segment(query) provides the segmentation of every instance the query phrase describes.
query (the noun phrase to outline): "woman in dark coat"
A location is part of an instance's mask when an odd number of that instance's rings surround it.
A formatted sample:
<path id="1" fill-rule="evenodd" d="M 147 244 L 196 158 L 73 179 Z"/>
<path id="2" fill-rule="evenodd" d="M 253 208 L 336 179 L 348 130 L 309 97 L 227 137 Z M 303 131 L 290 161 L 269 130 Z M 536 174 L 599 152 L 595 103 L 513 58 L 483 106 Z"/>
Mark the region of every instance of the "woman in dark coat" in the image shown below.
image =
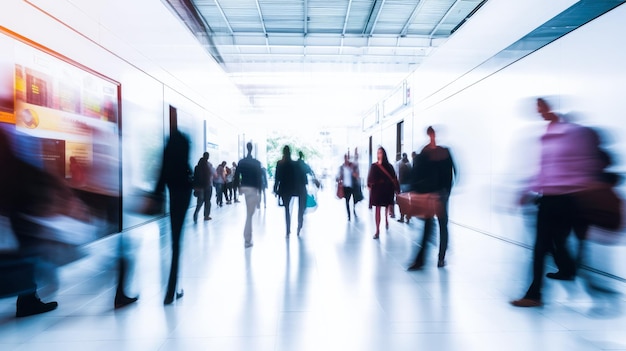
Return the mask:
<path id="1" fill-rule="evenodd" d="M 379 147 L 377 151 L 377 162 L 373 163 L 370 168 L 367 181 L 367 185 L 369 189 L 370 196 L 369 207 L 375 207 L 375 213 L 376 231 L 373 238 L 378 240 L 379 236 L 379 227 L 381 219 L 380 208 L 385 208 L 385 222 L 386 228 L 388 228 L 389 205 L 394 204 L 394 195 L 399 192 L 399 186 L 394 168 L 389 162 L 384 148 Z"/>

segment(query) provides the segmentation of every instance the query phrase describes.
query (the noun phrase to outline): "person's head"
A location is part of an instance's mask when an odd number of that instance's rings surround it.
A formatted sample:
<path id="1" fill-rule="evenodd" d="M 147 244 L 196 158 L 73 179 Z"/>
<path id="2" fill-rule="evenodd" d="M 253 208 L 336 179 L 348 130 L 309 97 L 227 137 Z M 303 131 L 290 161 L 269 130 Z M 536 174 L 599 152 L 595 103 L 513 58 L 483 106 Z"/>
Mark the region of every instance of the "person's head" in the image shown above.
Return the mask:
<path id="1" fill-rule="evenodd" d="M 414 151 L 412 151 L 411 155 L 412 159 L 415 159 L 417 157 L 417 153 Z"/>
<path id="2" fill-rule="evenodd" d="M 558 117 L 554 112 L 553 114 L 552 109 L 548 102 L 543 98 L 537 98 L 537 112 L 541 115 L 544 120 L 552 122 L 554 121 L 558 121 Z"/>
<path id="3" fill-rule="evenodd" d="M 347 164 L 349 163 L 349 156 L 348 154 L 344 154 L 344 163 Z"/>
<path id="4" fill-rule="evenodd" d="M 389 163 L 386 151 L 385 150 L 383 147 L 379 147 L 377 151 L 377 160 L 383 164 L 385 164 Z"/>
<path id="5" fill-rule="evenodd" d="M 404 162 L 408 162 L 408 155 L 406 153 L 402 153 L 402 159 Z"/>
<path id="6" fill-rule="evenodd" d="M 222 161 L 221 166 L 224 167 L 228 164 L 227 163 L 226 161 Z"/>
<path id="7" fill-rule="evenodd" d="M 209 155 L 210 156 L 208 152 L 204 152 L 203 155 L 202 159 L 206 160 L 205 161 L 209 159 Z"/>
<path id="8" fill-rule="evenodd" d="M 236 162 L 232 162 L 232 166 L 233 168 L 237 166 Z"/>
<path id="9" fill-rule="evenodd" d="M 283 159 L 290 159 L 291 157 L 291 151 L 289 146 L 287 145 L 285 145 L 282 151 Z"/>
<path id="10" fill-rule="evenodd" d="M 247 152 L 249 153 L 253 152 L 252 151 L 253 146 L 251 142 L 248 142 L 246 145 Z"/>
<path id="11" fill-rule="evenodd" d="M 298 152 L 299 158 L 299 159 L 304 160 L 304 155 L 302 151 L 300 151 Z"/>

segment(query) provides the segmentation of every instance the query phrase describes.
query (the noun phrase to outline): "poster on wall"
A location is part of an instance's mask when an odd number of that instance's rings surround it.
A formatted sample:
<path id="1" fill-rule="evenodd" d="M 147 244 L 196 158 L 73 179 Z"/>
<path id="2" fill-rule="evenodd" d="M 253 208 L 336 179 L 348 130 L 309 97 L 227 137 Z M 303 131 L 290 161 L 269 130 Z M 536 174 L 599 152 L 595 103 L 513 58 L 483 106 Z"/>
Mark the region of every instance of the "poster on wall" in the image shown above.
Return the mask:
<path id="1" fill-rule="evenodd" d="M 119 230 L 120 192 L 120 145 L 119 118 L 120 84 L 11 32 L 0 27 L 0 99 L 0 125 L 13 136 L 16 152 L 21 159 L 63 179 L 89 207 L 92 215 L 106 222 L 104 231 L 108 234 Z"/>

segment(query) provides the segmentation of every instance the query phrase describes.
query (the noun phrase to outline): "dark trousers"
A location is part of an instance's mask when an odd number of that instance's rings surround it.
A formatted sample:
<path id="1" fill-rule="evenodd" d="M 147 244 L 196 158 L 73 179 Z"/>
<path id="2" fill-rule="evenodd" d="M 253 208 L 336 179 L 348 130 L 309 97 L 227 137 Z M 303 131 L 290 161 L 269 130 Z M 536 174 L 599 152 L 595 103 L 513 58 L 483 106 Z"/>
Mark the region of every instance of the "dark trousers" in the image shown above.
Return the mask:
<path id="1" fill-rule="evenodd" d="M 204 188 L 199 191 L 196 204 L 196 208 L 194 214 L 194 219 L 196 219 L 201 207 L 204 205 L 204 216 L 206 217 L 210 216 L 211 208 L 211 201 L 210 201 L 212 194 L 212 186 L 207 186 L 209 187 Z"/>
<path id="2" fill-rule="evenodd" d="M 349 219 L 350 219 L 351 215 L 350 208 L 349 202 L 350 204 L 350 199 L 353 198 L 353 188 L 351 187 L 345 187 L 344 185 L 344 196 L 347 214 Z M 353 213 L 355 204 L 353 200 Z"/>
<path id="3" fill-rule="evenodd" d="M 286 233 L 289 234 L 291 225 L 291 216 L 290 207 L 291 201 L 293 197 L 298 197 L 298 229 L 302 229 L 304 214 L 306 207 L 306 193 L 299 195 L 281 195 L 283 205 L 285 209 Z"/>
<path id="4" fill-rule="evenodd" d="M 216 194 L 216 204 L 220 206 L 223 204 L 224 188 L 225 184 L 223 183 L 215 183 L 214 186 L 215 186 Z"/>
<path id="5" fill-rule="evenodd" d="M 180 249 L 182 234 L 182 230 L 186 213 L 189 206 L 191 195 L 191 189 L 170 191 L 170 209 L 171 231 L 171 239 L 172 253 L 171 266 L 167 288 L 166 297 L 173 297 L 176 291 L 178 270 L 180 255 Z"/>
<path id="6" fill-rule="evenodd" d="M 231 182 L 227 183 L 225 183 L 224 190 L 223 189 L 224 196 L 227 202 L 229 202 L 232 200 L 233 192 L 233 183 Z"/>
<path id="7" fill-rule="evenodd" d="M 533 280 L 525 296 L 527 298 L 541 300 L 541 292 L 543 280 L 545 260 L 546 254 L 552 253 L 556 264 L 559 270 L 566 275 L 575 275 L 576 265 L 566 246 L 567 240 L 572 230 L 577 224 L 577 212 L 574 198 L 570 195 L 556 195 L 554 196 L 543 196 L 538 203 L 538 210 L 536 228 L 536 239 L 533 251 Z"/>
<path id="8" fill-rule="evenodd" d="M 448 245 L 449 236 L 448 229 L 448 206 L 449 194 L 444 192 L 440 194 L 441 210 L 437 215 L 437 219 L 439 226 L 440 239 L 439 242 L 439 249 L 438 260 L 444 260 Z M 424 219 L 424 230 L 420 249 L 414 261 L 416 263 L 420 265 L 424 265 L 425 257 L 427 252 L 428 244 L 433 233 L 434 222 L 434 218 Z"/>

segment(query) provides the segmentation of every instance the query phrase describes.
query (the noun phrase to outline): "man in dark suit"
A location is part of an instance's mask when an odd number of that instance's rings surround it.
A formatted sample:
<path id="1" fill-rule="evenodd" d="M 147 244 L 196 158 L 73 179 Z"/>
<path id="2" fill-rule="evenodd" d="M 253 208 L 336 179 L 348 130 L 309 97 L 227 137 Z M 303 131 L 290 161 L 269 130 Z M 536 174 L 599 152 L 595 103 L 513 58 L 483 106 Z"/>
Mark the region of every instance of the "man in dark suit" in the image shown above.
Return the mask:
<path id="1" fill-rule="evenodd" d="M 306 188 L 307 180 L 306 175 L 302 167 L 296 162 L 291 159 L 291 151 L 288 145 L 283 148 L 283 158 L 277 163 L 274 187 L 274 193 L 278 195 L 282 201 L 282 204 L 285 208 L 286 232 L 286 236 L 289 237 L 290 233 L 291 214 L 290 213 L 290 204 L 292 197 L 306 198 Z M 299 236 L 303 223 L 303 216 L 306 202 L 299 201 L 298 226 L 297 232 Z"/>
<path id="2" fill-rule="evenodd" d="M 188 163 L 190 144 L 188 138 L 177 129 L 176 118 L 171 118 L 171 126 L 170 137 L 164 150 L 161 173 L 155 191 L 156 194 L 163 194 L 166 184 L 169 192 L 171 231 L 172 260 L 167 289 L 164 304 L 171 304 L 174 300 L 183 297 L 183 291 L 176 292 L 177 279 L 180 251 L 180 245 L 184 220 L 191 199 L 192 185 L 190 181 L 191 169 Z"/>

